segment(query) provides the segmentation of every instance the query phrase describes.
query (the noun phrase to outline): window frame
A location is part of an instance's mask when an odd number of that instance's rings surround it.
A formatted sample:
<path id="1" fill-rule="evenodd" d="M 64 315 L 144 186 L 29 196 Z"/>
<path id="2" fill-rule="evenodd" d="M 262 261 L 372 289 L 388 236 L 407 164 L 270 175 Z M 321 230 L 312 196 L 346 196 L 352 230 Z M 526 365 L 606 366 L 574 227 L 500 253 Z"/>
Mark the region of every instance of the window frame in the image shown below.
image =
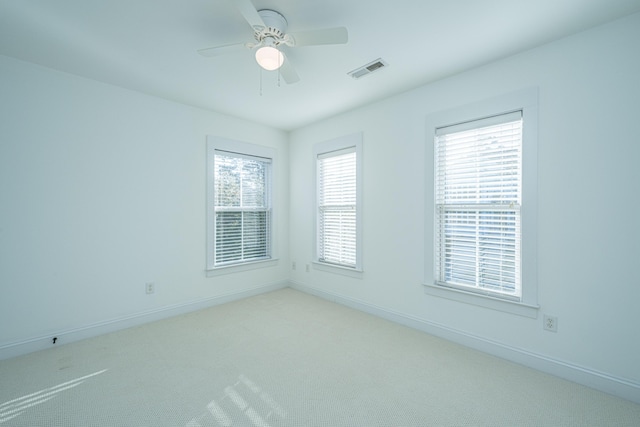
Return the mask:
<path id="1" fill-rule="evenodd" d="M 277 162 L 277 152 L 275 148 L 213 136 L 207 136 L 207 210 L 207 234 L 206 271 L 208 276 L 270 266 L 277 264 L 276 244 L 275 240 L 276 232 L 276 188 L 275 181 Z M 225 152 L 247 158 L 262 158 L 270 160 L 270 175 L 267 179 L 269 188 L 267 190 L 269 202 L 270 218 L 269 235 L 267 239 L 269 246 L 266 252 L 270 253 L 270 257 L 217 265 L 215 261 L 216 245 L 216 235 L 215 218 L 216 214 L 215 199 L 215 157 L 217 152 Z"/>
<path id="2" fill-rule="evenodd" d="M 315 181 L 314 208 L 314 221 L 313 262 L 314 268 L 327 271 L 350 275 L 353 274 L 359 275 L 363 271 L 362 260 L 362 196 L 363 192 L 362 163 L 362 133 L 356 133 L 315 144 L 313 148 L 313 177 Z M 356 211 L 356 219 L 355 224 L 356 232 L 355 245 L 356 261 L 354 267 L 334 263 L 326 262 L 320 260 L 320 222 L 319 207 L 320 185 L 318 163 L 319 156 L 326 156 L 326 154 L 343 152 L 349 149 L 354 149 L 356 157 L 356 173 L 355 177 L 356 199 L 355 207 Z"/>
<path id="3" fill-rule="evenodd" d="M 533 318 L 537 317 L 538 304 L 537 265 L 537 150 L 538 88 L 529 88 L 521 91 L 429 115 L 426 120 L 427 150 L 426 164 L 433 166 L 433 173 L 426 176 L 425 197 L 434 205 L 430 215 L 425 215 L 425 246 L 429 251 L 425 261 L 425 292 L 430 295 Z M 518 110 L 522 112 L 522 171 L 521 242 L 521 296 L 519 300 L 504 298 L 494 293 L 448 286 L 437 281 L 436 273 L 437 251 L 437 222 L 435 184 L 435 139 L 436 129 L 489 117 L 496 116 Z"/>

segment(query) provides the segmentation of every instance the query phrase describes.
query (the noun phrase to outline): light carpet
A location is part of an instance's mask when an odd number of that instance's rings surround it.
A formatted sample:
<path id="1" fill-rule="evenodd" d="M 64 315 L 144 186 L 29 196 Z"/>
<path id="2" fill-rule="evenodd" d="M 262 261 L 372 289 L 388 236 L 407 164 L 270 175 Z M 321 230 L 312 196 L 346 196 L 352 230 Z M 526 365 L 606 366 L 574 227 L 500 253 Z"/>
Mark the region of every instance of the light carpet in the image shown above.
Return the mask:
<path id="1" fill-rule="evenodd" d="M 536 371 L 292 289 L 284 289 L 188 314 L 0 362 L 0 426 L 169 426 L 192 427 L 217 426 L 334 426 L 640 426 L 640 405 Z"/>

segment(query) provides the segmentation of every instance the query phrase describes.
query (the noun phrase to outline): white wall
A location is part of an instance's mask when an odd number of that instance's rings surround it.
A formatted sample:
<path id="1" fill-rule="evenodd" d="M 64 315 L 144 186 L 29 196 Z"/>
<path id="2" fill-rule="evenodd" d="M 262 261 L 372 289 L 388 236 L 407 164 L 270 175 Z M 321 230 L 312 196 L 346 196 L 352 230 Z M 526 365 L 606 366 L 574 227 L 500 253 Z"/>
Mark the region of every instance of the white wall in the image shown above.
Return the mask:
<path id="1" fill-rule="evenodd" d="M 318 142 L 360 131 L 364 133 L 364 277 L 357 279 L 313 269 L 309 274 L 300 268 L 292 272 L 292 282 L 299 288 L 405 322 L 510 358 L 578 378 L 586 372 L 582 381 L 640 401 L 640 342 L 638 338 L 640 287 L 636 266 L 640 258 L 639 192 L 640 184 L 640 119 L 640 57 L 637 44 L 640 39 L 640 13 L 630 17 L 400 95 L 295 131 L 291 134 L 290 157 L 291 206 L 290 253 L 299 266 L 312 260 L 313 206 L 312 145 Z M 432 143 L 424 128 L 427 115 L 533 86 L 539 87 L 539 215 L 538 238 L 539 316 L 532 319 L 425 295 L 423 283 L 432 279 L 431 272 L 425 279 L 424 268 L 432 266 L 432 200 L 424 200 L 425 186 L 433 186 L 432 165 L 424 161 Z M 558 333 L 542 330 L 542 313 L 558 316 Z"/>
<path id="2" fill-rule="evenodd" d="M 50 345 L 52 335 L 59 335 L 62 342 L 175 313 L 177 307 L 184 311 L 276 286 L 286 286 L 288 277 L 288 140 L 285 132 L 148 96 L 0 56 L 0 357 Z M 206 221 L 205 212 L 206 137 L 210 134 L 277 148 L 281 167 L 276 172 L 276 207 L 279 212 L 276 241 L 282 259 L 276 267 L 205 278 Z M 155 282 L 155 295 L 145 295 L 145 282 Z"/>

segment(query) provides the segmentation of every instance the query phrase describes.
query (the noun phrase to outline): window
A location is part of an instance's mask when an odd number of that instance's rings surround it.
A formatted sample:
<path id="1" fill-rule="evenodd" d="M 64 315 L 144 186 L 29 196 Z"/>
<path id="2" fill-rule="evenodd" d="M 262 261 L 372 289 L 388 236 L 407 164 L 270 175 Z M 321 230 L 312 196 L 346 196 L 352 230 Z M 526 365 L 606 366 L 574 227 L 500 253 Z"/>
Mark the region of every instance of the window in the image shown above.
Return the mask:
<path id="1" fill-rule="evenodd" d="M 212 138 L 208 145 L 209 178 L 208 217 L 209 224 L 208 251 L 208 269 L 234 266 L 272 259 L 272 170 L 273 156 L 268 148 L 245 143 Z"/>
<path id="2" fill-rule="evenodd" d="M 315 149 L 315 164 L 317 184 L 316 205 L 316 253 L 315 258 L 318 263 L 360 271 L 361 269 L 360 242 L 361 228 L 360 224 L 361 208 L 361 181 L 360 177 L 361 135 L 353 135 L 317 145 Z"/>
<path id="3" fill-rule="evenodd" d="M 435 227 L 436 256 L 435 267 L 436 281 L 442 284 L 490 293 L 520 301 L 521 296 L 520 255 L 521 234 L 520 230 L 522 129 L 522 112 L 518 111 L 489 118 L 437 129 L 435 139 L 435 194 L 436 204 Z"/>
<path id="4" fill-rule="evenodd" d="M 434 174 L 432 187 L 434 192 L 433 239 L 434 255 L 433 269 L 434 285 L 428 288 L 429 293 L 470 302 L 476 302 L 493 308 L 510 307 L 502 303 L 514 303 L 522 307 L 506 310 L 533 317 L 537 308 L 536 243 L 536 202 L 537 198 L 536 171 L 536 92 L 532 90 L 429 117 L 429 129 L 432 133 Z"/>

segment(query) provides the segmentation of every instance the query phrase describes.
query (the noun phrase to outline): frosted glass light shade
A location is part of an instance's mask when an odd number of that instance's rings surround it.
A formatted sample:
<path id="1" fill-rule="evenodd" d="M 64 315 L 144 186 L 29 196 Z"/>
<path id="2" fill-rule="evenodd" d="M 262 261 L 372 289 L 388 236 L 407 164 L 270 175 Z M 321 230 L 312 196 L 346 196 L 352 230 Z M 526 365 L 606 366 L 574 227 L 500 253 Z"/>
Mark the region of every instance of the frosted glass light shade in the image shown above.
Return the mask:
<path id="1" fill-rule="evenodd" d="M 283 54 L 277 49 L 273 47 L 269 46 L 263 46 L 257 50 L 255 56 L 257 61 L 260 66 L 266 70 L 271 71 L 276 70 L 282 66 L 284 59 Z"/>

